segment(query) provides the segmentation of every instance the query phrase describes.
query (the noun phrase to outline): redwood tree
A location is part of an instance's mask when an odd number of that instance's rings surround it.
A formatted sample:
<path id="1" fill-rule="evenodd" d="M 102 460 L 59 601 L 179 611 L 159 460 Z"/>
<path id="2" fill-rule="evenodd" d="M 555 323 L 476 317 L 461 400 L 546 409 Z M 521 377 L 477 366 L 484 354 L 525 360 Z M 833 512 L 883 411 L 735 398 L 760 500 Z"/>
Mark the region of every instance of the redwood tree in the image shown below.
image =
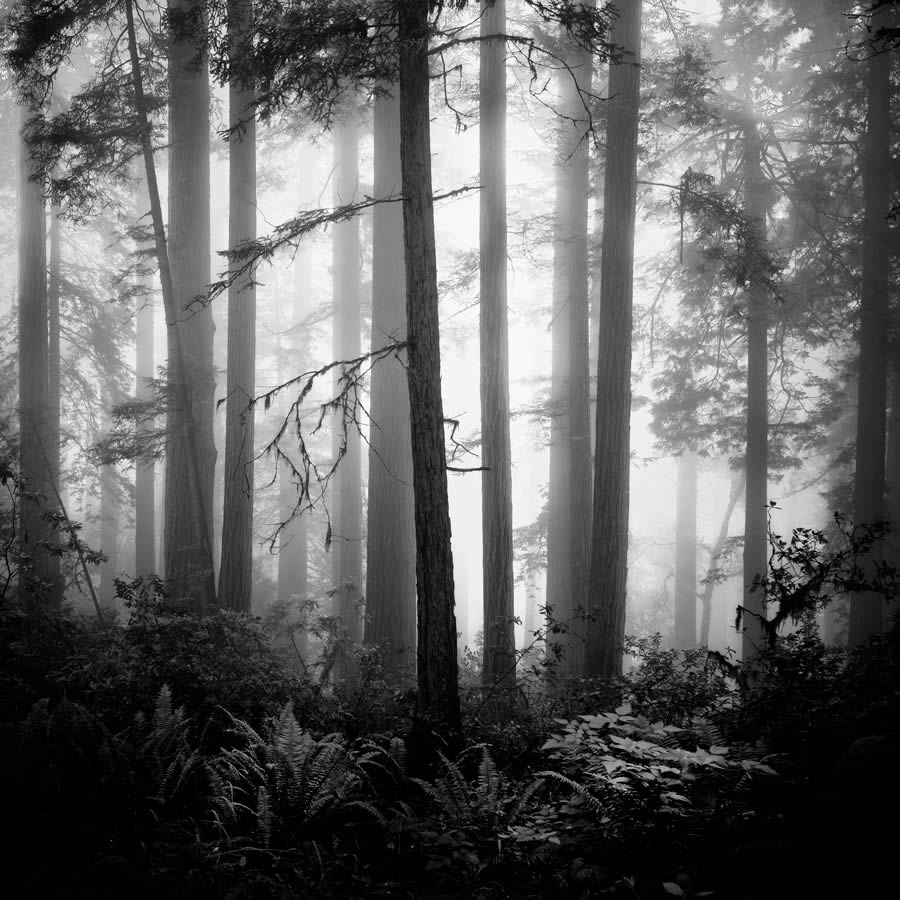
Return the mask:
<path id="1" fill-rule="evenodd" d="M 408 369 L 417 559 L 417 712 L 420 719 L 457 731 L 461 728 L 457 670 L 453 567 L 446 467 L 443 406 L 442 402 L 437 278 L 431 162 L 428 41 L 429 27 L 429 5 L 418 0 L 399 0 L 399 75 L 405 259 L 408 342 Z"/>
<path id="2" fill-rule="evenodd" d="M 506 33 L 506 0 L 484 0 L 481 19 L 480 72 L 480 371 L 482 462 L 482 557 L 484 629 L 483 677 L 486 682 L 515 678 L 514 592 L 509 387 L 509 359 L 507 306 L 506 93 L 505 38 L 492 36 Z"/>
<path id="3" fill-rule="evenodd" d="M 227 383 L 225 451 L 225 476 L 219 601 L 224 608 L 249 613 L 251 608 L 253 555 L 254 417 L 250 402 L 255 394 L 256 332 L 256 299 L 254 271 L 252 267 L 230 283 L 228 296 Z M 229 88 L 229 247 L 234 251 L 244 242 L 256 239 L 256 127 L 254 107 L 256 92 L 251 80 L 234 73 Z M 236 72 L 240 72 L 239 60 L 251 50 L 252 10 L 250 0 L 231 0 L 228 8 L 229 52 Z"/>
<path id="4" fill-rule="evenodd" d="M 169 206 L 167 247 L 174 295 L 174 321 L 167 310 L 170 393 L 168 419 L 169 438 L 166 457 L 164 546 L 166 578 L 175 601 L 187 600 L 199 612 L 216 605 L 211 555 L 205 545 L 211 544 L 213 491 L 216 452 L 213 435 L 215 381 L 213 359 L 213 323 L 211 307 L 195 303 L 195 298 L 205 294 L 210 278 L 209 91 L 207 58 L 203 48 L 205 21 L 201 0 L 169 0 Z M 181 365 L 172 366 L 172 360 L 180 355 Z"/>
<path id="5" fill-rule="evenodd" d="M 623 4 L 612 26 L 611 42 L 622 49 L 621 58 L 611 62 L 609 92 L 604 183 L 604 218 L 601 269 L 593 504 L 586 673 L 608 677 L 620 674 L 624 636 L 627 576 L 630 439 L 634 232 L 635 227 L 637 146 L 640 84 L 641 0 Z"/>

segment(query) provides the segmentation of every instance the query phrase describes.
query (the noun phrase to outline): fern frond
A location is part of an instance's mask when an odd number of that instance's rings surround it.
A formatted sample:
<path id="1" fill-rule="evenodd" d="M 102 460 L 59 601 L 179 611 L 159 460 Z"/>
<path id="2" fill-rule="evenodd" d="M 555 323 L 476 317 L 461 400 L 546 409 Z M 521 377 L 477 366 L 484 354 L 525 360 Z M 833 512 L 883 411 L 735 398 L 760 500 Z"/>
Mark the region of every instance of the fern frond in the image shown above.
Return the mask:
<path id="1" fill-rule="evenodd" d="M 561 784 L 567 787 L 581 799 L 582 799 L 591 811 L 595 813 L 600 813 L 603 809 L 601 803 L 591 794 L 589 790 L 582 785 L 558 772 L 551 770 L 545 770 L 535 774 L 537 778 L 546 778 Z"/>

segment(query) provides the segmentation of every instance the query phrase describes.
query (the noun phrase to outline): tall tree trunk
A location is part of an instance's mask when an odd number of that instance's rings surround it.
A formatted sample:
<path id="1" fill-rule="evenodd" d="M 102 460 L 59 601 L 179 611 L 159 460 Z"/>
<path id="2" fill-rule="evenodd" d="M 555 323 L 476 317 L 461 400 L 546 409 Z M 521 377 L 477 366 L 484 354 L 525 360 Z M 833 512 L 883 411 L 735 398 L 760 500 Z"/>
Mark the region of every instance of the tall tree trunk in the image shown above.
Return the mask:
<path id="1" fill-rule="evenodd" d="M 228 305 L 226 426 L 222 549 L 219 599 L 223 608 L 250 613 L 253 581 L 254 413 L 249 405 L 255 394 L 256 332 L 256 295 L 253 268 L 229 286 Z M 256 238 L 256 128 L 254 104 L 256 92 L 253 86 L 236 77 L 229 86 L 229 245 L 232 250 Z M 252 9 L 250 0 L 230 0 L 228 8 L 229 53 L 235 64 L 251 50 Z"/>
<path id="2" fill-rule="evenodd" d="M 552 347 L 550 481 L 549 490 L 547 603 L 554 621 L 568 624 L 568 630 L 552 640 L 562 654 L 561 671 L 580 674 L 584 663 L 584 643 L 589 569 L 591 469 L 588 326 L 589 328 L 588 260 L 589 124 L 586 108 L 591 87 L 593 59 L 590 51 L 573 45 L 565 55 L 569 69 L 560 72 L 560 111 L 563 117 L 559 125 L 554 247 Z"/>
<path id="3" fill-rule="evenodd" d="M 279 471 L 279 521 L 286 524 L 279 534 L 278 575 L 278 601 L 282 609 L 292 604 L 295 597 L 305 604 L 308 592 L 308 533 L 309 513 L 292 518 L 298 499 L 298 487 L 291 479 L 291 472 L 283 465 Z M 300 355 L 300 327 L 304 320 L 309 284 L 309 275 L 305 262 L 307 257 L 302 247 L 294 257 L 294 282 L 291 338 L 288 345 L 288 353 L 292 360 L 290 369 L 286 363 L 285 352 L 279 353 L 278 370 L 278 383 L 284 383 L 292 372 L 301 371 L 306 362 Z M 307 631 L 302 630 L 296 638 L 297 651 L 305 662 L 308 651 Z M 305 627 L 307 617 L 304 611 L 301 620 Z"/>
<path id="4" fill-rule="evenodd" d="M 408 367 L 417 561 L 417 712 L 419 719 L 441 725 L 457 734 L 461 727 L 457 672 L 453 569 L 445 451 L 444 421 L 441 388 L 437 277 L 432 184 L 429 104 L 428 5 L 415 0 L 399 0 L 401 151 L 408 338 Z"/>
<path id="5" fill-rule="evenodd" d="M 506 103 L 506 47 L 504 37 L 490 39 L 491 35 L 503 35 L 506 30 L 506 0 L 487 0 L 482 4 L 480 58 L 480 381 L 482 440 L 482 515 L 484 647 L 483 676 L 486 683 L 515 679 L 514 586 L 513 557 L 507 298 Z"/>
<path id="6" fill-rule="evenodd" d="M 155 479 L 156 471 L 155 462 L 151 459 L 137 462 L 135 470 L 135 575 L 142 579 L 157 572 L 156 553 Z M 152 283 L 148 277 L 145 281 L 147 293 L 139 298 L 136 316 L 136 395 L 138 400 L 150 402 L 153 398 L 153 380 L 155 376 L 154 349 L 154 308 L 150 290 Z"/>
<path id="7" fill-rule="evenodd" d="M 50 478 L 51 459 L 49 417 L 48 364 L 48 312 L 45 221 L 46 211 L 43 180 L 33 180 L 37 170 L 25 141 L 21 137 L 19 145 L 18 200 L 18 355 L 19 401 L 19 466 L 26 493 L 20 497 L 18 527 L 19 551 L 26 560 L 31 576 L 22 586 L 29 591 L 31 578 L 38 582 L 51 582 L 53 574 L 50 557 L 42 545 L 52 535 L 42 515 L 53 493 Z M 21 128 L 39 111 L 22 107 Z M 48 606 L 55 604 L 54 593 L 41 590 L 40 599 Z"/>
<path id="8" fill-rule="evenodd" d="M 636 208 L 636 182 L 642 3 L 637 0 L 622 6 L 612 26 L 611 43 L 623 48 L 623 59 L 610 65 L 610 75 L 604 185 L 604 216 L 600 303 L 592 532 L 589 599 L 590 617 L 587 647 L 587 674 L 609 677 L 620 674 L 624 640 L 628 542 L 634 233 Z"/>
<path id="9" fill-rule="evenodd" d="M 197 432 L 186 361 L 188 350 L 180 323 L 185 314 L 178 303 L 170 261 L 152 147 L 151 134 L 138 51 L 132 0 L 125 0 L 126 28 L 136 112 L 141 132 L 141 146 L 151 210 L 155 249 L 159 271 L 167 330 L 169 377 L 168 381 L 170 413 L 169 420 L 181 426 L 177 435 L 170 434 L 170 448 L 177 441 L 183 444 L 183 452 L 177 461 L 184 469 L 187 480 L 185 497 L 174 497 L 170 491 L 169 469 L 177 463 L 173 455 L 169 453 L 166 463 L 166 496 L 174 500 L 188 500 L 184 505 L 190 513 L 197 565 L 194 571 L 197 601 L 195 605 L 199 610 L 210 609 L 215 605 L 215 585 L 208 495 L 206 489 L 212 476 L 212 466 Z M 171 563 L 168 536 L 174 529 L 169 529 L 169 511 L 167 511 L 164 529 L 164 562 L 167 574 L 175 569 L 175 564 Z M 201 461 L 207 464 L 204 476 L 201 480 Z"/>
<path id="10" fill-rule="evenodd" d="M 687 450 L 679 457 L 676 520 L 675 575 L 674 644 L 676 649 L 694 649 L 697 645 L 697 474 L 697 456 L 692 450 Z"/>
<path id="11" fill-rule="evenodd" d="M 892 247 L 888 215 L 891 198 L 890 69 L 891 53 L 883 52 L 869 58 L 866 64 L 868 102 L 865 135 L 862 145 L 862 167 L 864 198 L 862 294 L 859 348 L 858 409 L 856 443 L 855 520 L 858 525 L 870 525 L 884 519 L 887 382 L 890 268 Z M 874 592 L 860 592 L 851 598 L 848 644 L 852 648 L 885 629 L 885 610 L 881 596 Z M 871 552 L 868 567 L 870 578 L 874 576 L 873 560 L 880 555 L 882 547 L 878 546 Z"/>
<path id="12" fill-rule="evenodd" d="M 734 476 L 732 480 L 728 504 L 720 525 L 720 529 L 715 543 L 710 552 L 706 579 L 701 600 L 701 621 L 699 646 L 704 647 L 709 647 L 712 600 L 716 585 L 715 581 L 711 579 L 711 570 L 716 567 L 728 536 L 729 524 L 739 497 L 744 487 L 745 480 L 744 476 L 738 477 Z"/>
<path id="13" fill-rule="evenodd" d="M 48 476 L 51 488 L 51 497 L 63 494 L 61 470 L 61 345 L 60 316 L 61 276 L 61 239 L 60 206 L 58 198 L 52 191 L 50 211 L 48 284 L 47 291 L 48 319 L 48 407 L 47 432 Z M 48 572 L 50 583 L 50 602 L 55 606 L 63 600 L 64 580 L 61 570 L 61 556 L 51 555 L 48 560 Z M 50 539 L 55 545 L 59 545 L 59 535 L 51 535 Z"/>
<path id="14" fill-rule="evenodd" d="M 371 425 L 369 441 L 369 467 L 366 592 L 367 641 L 384 649 L 383 663 L 388 677 L 413 673 L 415 666 L 416 628 L 416 559 L 409 399 L 404 352 L 376 364 L 371 377 Z M 392 341 L 405 341 L 407 337 L 402 205 L 395 202 L 376 205 L 373 216 L 372 352 L 376 352 Z M 399 85 L 385 85 L 390 94 L 376 97 L 374 105 L 374 196 L 380 199 L 402 196 Z"/>
<path id="15" fill-rule="evenodd" d="M 169 13 L 177 18 L 170 26 L 169 49 L 169 199 L 168 244 L 177 318 L 169 329 L 169 358 L 178 354 L 173 333 L 177 331 L 182 359 L 181 369 L 170 366 L 170 378 L 183 378 L 182 386 L 173 385 L 168 418 L 169 441 L 165 474 L 165 554 L 166 578 L 175 601 L 187 600 L 199 613 L 212 608 L 215 602 L 211 553 L 207 559 L 194 514 L 195 499 L 189 485 L 196 474 L 207 536 L 212 546 L 213 523 L 212 512 L 216 450 L 213 435 L 215 381 L 213 358 L 213 323 L 211 307 L 191 302 L 207 291 L 210 265 L 209 94 L 206 54 L 202 49 L 206 24 L 200 0 L 169 0 Z M 192 473 L 189 455 L 196 452 L 196 473 Z"/>
<path id="16" fill-rule="evenodd" d="M 333 450 L 336 458 L 342 447 L 344 453 L 336 477 L 337 499 L 333 527 L 333 580 L 338 613 L 348 640 L 359 642 L 362 636 L 361 601 L 361 524 L 362 520 L 360 435 L 356 424 L 336 415 L 333 427 Z M 355 216 L 334 226 L 333 250 L 334 356 L 336 360 L 351 360 L 360 357 L 360 253 L 359 218 Z M 357 112 L 354 104 L 334 132 L 335 205 L 349 204 L 355 201 L 359 178 L 358 130 L 355 118 Z M 339 375 L 336 369 L 335 390 L 339 390 Z"/>
<path id="17" fill-rule="evenodd" d="M 762 648 L 764 630 L 762 620 L 766 613 L 764 593 L 760 587 L 753 585 L 757 579 L 766 575 L 768 560 L 767 527 L 768 418 L 767 288 L 761 268 L 761 259 L 750 261 L 749 287 L 747 293 L 747 385 L 745 518 L 743 560 L 742 661 L 750 660 Z M 766 212 L 765 189 L 761 168 L 762 144 L 752 110 L 748 109 L 744 132 L 744 206 L 747 217 L 754 225 L 760 254 L 766 243 Z"/>

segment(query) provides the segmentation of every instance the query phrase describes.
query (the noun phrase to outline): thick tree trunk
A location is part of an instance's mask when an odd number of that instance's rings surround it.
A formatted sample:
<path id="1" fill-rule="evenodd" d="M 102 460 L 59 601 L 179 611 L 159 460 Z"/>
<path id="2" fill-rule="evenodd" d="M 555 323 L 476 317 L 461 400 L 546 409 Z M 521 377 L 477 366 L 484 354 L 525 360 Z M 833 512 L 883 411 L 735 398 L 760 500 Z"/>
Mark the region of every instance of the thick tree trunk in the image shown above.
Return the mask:
<path id="1" fill-rule="evenodd" d="M 639 98 L 642 2 L 636 0 L 621 7 L 611 31 L 611 42 L 624 49 L 623 59 L 610 65 L 610 75 L 604 185 L 604 218 L 600 298 L 593 507 L 589 599 L 590 613 L 586 672 L 592 676 L 613 677 L 621 672 L 624 638 L 628 548 L 633 274 Z"/>
<path id="2" fill-rule="evenodd" d="M 590 413 L 588 346 L 589 311 L 588 288 L 588 215 L 590 125 L 585 107 L 591 87 L 593 59 L 590 51 L 572 46 L 566 56 L 569 69 L 559 73 L 561 122 L 559 126 L 555 221 L 552 341 L 550 480 L 549 495 L 547 601 L 554 622 L 565 623 L 568 630 L 552 637 L 552 643 L 562 653 L 561 670 L 572 674 L 583 671 L 585 624 L 589 570 L 591 474 Z"/>
<path id="3" fill-rule="evenodd" d="M 399 0 L 401 143 L 408 338 L 408 366 L 417 560 L 417 717 L 459 733 L 461 725 L 458 688 L 452 551 L 445 452 L 444 421 L 441 388 L 437 277 L 432 184 L 429 104 L 428 5 L 415 0 Z"/>
<path id="4" fill-rule="evenodd" d="M 228 304 L 226 429 L 225 446 L 223 524 L 219 600 L 223 608 L 250 613 L 253 582 L 254 413 L 249 405 L 255 394 L 256 330 L 256 307 L 255 272 L 252 268 L 229 287 Z M 253 104 L 256 94 L 254 87 L 236 79 L 229 85 L 229 125 L 232 130 L 229 143 L 229 247 L 233 250 L 256 237 L 256 124 Z M 230 55 L 236 62 L 249 51 L 252 17 L 250 0 L 231 0 L 228 7 Z"/>
<path id="5" fill-rule="evenodd" d="M 360 435 L 356 423 L 343 420 L 339 414 L 333 421 L 333 450 L 335 459 L 343 446 L 344 455 L 337 472 L 336 483 L 337 498 L 334 506 L 332 556 L 336 609 L 348 639 L 356 643 L 362 639 L 362 610 L 361 531 L 362 513 Z M 336 360 L 351 360 L 360 357 L 360 254 L 359 217 L 334 225 L 333 238 L 333 353 Z M 339 123 L 334 132 L 334 202 L 336 206 L 355 202 L 359 179 L 358 134 L 355 106 L 350 106 L 344 120 Z M 335 391 L 340 390 L 339 373 L 335 371 Z"/>
<path id="6" fill-rule="evenodd" d="M 388 677 L 411 675 L 415 668 L 416 626 L 416 564 L 413 483 L 411 454 L 409 393 L 404 365 L 406 351 L 377 363 L 371 377 L 371 425 L 369 441 L 369 468 L 366 589 L 367 641 L 384 649 L 383 661 Z M 372 352 L 376 352 L 391 342 L 407 340 L 403 228 L 403 210 L 399 201 L 376 205 L 373 216 Z M 374 196 L 381 199 L 402 196 L 399 85 L 384 86 L 391 94 L 376 97 L 374 105 Z"/>
<path id="7" fill-rule="evenodd" d="M 754 585 L 757 579 L 765 576 L 768 562 L 767 523 L 768 416 L 767 288 L 758 261 L 751 260 L 750 282 L 747 295 L 747 379 L 745 516 L 743 562 L 742 661 L 750 660 L 763 645 L 763 618 L 766 614 L 764 593 L 760 587 Z M 758 248 L 764 248 L 766 240 L 766 223 L 765 186 L 761 169 L 762 146 L 756 122 L 750 113 L 744 127 L 744 205 L 747 218 L 755 224 Z"/>
<path id="8" fill-rule="evenodd" d="M 728 536 L 729 524 L 739 497 L 744 487 L 745 480 L 743 476 L 733 478 L 727 507 L 722 519 L 718 536 L 710 552 L 707 574 L 708 579 L 712 569 L 716 567 Z M 704 586 L 701 602 L 701 620 L 699 645 L 704 648 L 709 646 L 713 594 L 717 585 L 713 580 L 707 580 Z"/>
<path id="9" fill-rule="evenodd" d="M 201 611 L 215 606 L 215 585 L 208 495 L 206 490 L 213 471 L 210 458 L 202 452 L 203 444 L 198 437 L 191 398 L 192 392 L 186 363 L 187 351 L 180 323 L 185 313 L 179 306 L 172 273 L 151 141 L 151 128 L 148 117 L 136 37 L 132 0 L 125 0 L 128 45 L 136 113 L 141 131 L 142 154 L 150 204 L 156 255 L 158 263 L 167 330 L 168 347 L 170 424 L 180 424 L 179 432 L 170 435 L 170 447 L 180 441 L 183 451 L 177 461 L 185 470 L 180 474 L 187 477 L 185 506 L 190 514 L 197 566 L 194 570 L 196 589 L 195 608 Z M 175 569 L 175 564 L 170 562 L 169 533 L 177 534 L 169 525 L 169 510 L 165 517 L 164 547 L 164 562 L 167 574 Z M 170 492 L 169 469 L 177 463 L 170 451 L 166 463 L 166 496 L 174 500 L 185 500 Z M 207 465 L 201 479 L 201 462 Z M 171 510 L 174 521 L 176 509 Z"/>
<path id="10" fill-rule="evenodd" d="M 482 514 L 484 650 L 483 675 L 486 684 L 501 679 L 515 681 L 514 591 L 509 386 L 509 359 L 507 305 L 506 102 L 506 46 L 503 37 L 491 40 L 489 36 L 506 32 L 505 0 L 483 3 L 481 22 L 480 73 L 480 382 L 482 438 Z"/>
<path id="11" fill-rule="evenodd" d="M 207 291 L 210 270 L 209 95 L 206 54 L 201 51 L 205 23 L 199 0 L 169 0 L 169 10 L 185 18 L 186 36 L 178 36 L 179 25 L 171 29 L 169 48 L 169 197 L 168 244 L 177 318 L 168 330 L 170 360 L 181 352 L 182 367 L 169 367 L 170 379 L 182 378 L 180 386 L 172 382 L 168 420 L 169 439 L 165 475 L 165 577 L 175 602 L 186 601 L 200 613 L 215 605 L 212 554 L 207 555 L 194 510 L 197 501 L 189 483 L 198 478 L 199 496 L 207 535 L 211 548 L 213 493 L 216 452 L 213 435 L 215 381 L 213 358 L 213 323 L 211 307 L 192 302 Z M 189 458 L 193 451 L 197 457 L 195 471 Z"/>
<path id="12" fill-rule="evenodd" d="M 676 518 L 674 644 L 676 649 L 694 649 L 697 645 L 697 485 L 697 456 L 692 450 L 686 450 L 679 459 Z"/>
<path id="13" fill-rule="evenodd" d="M 858 407 L 856 445 L 855 520 L 858 525 L 870 525 L 884 519 L 887 387 L 890 273 L 892 248 L 888 213 L 891 201 L 890 182 L 890 55 L 885 52 L 871 57 L 866 63 L 868 104 L 865 135 L 862 148 L 862 167 L 864 198 L 862 291 L 859 349 Z M 853 595 L 850 606 L 849 647 L 853 648 L 885 628 L 885 610 L 881 595 L 873 591 Z M 871 578 L 874 574 L 873 560 L 882 554 L 882 546 L 874 547 L 867 567 Z"/>
<path id="14" fill-rule="evenodd" d="M 135 472 L 135 576 L 142 578 L 157 572 L 156 555 L 155 477 L 156 468 L 153 460 L 137 462 Z M 150 291 L 150 279 L 146 279 L 147 294 L 139 298 L 136 316 L 136 395 L 139 400 L 150 401 L 153 396 L 152 382 L 155 377 L 154 344 L 154 308 Z"/>
<path id="15" fill-rule="evenodd" d="M 41 544 L 52 536 L 42 514 L 54 493 L 50 480 L 51 462 L 49 415 L 48 307 L 46 255 L 46 205 L 42 181 L 31 178 L 37 172 L 24 139 L 20 139 L 18 185 L 18 355 L 19 401 L 19 465 L 25 493 L 20 497 L 18 531 L 19 551 L 30 574 L 21 586 L 29 591 L 36 582 L 52 582 L 54 572 L 50 557 Z M 50 607 L 59 600 L 54 591 L 40 590 L 40 600 Z M 38 111 L 23 108 L 21 116 L 21 128 Z"/>

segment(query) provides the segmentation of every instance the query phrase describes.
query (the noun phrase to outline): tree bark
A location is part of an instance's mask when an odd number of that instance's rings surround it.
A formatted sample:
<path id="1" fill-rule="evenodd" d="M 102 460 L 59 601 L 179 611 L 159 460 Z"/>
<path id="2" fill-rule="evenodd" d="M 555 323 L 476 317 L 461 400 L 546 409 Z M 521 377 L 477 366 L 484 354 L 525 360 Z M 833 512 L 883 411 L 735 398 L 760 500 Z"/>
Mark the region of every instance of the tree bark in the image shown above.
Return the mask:
<path id="1" fill-rule="evenodd" d="M 197 501 L 190 483 L 195 477 L 198 482 L 200 507 L 210 548 L 213 531 L 212 507 L 216 451 L 213 435 L 215 381 L 213 358 L 213 320 L 210 306 L 194 303 L 194 298 L 207 292 L 210 264 L 209 99 L 207 60 L 202 47 L 204 20 L 200 0 L 169 0 L 169 10 L 184 18 L 188 34 L 180 37 L 176 28 L 169 27 L 169 196 L 168 243 L 176 312 L 168 330 L 170 360 L 181 352 L 182 367 L 169 368 L 171 378 L 182 378 L 182 385 L 171 384 L 165 483 L 165 577 L 175 602 L 186 601 L 201 614 L 215 605 L 212 553 L 207 557 L 194 510 Z M 196 457 L 195 471 L 189 458 L 193 452 Z"/>
<path id="2" fill-rule="evenodd" d="M 613 677 L 621 672 L 624 640 L 628 550 L 633 274 L 639 100 L 642 2 L 624 4 L 612 26 L 611 42 L 624 49 L 623 59 L 610 65 L 610 75 L 604 185 L 604 219 L 601 270 L 593 507 L 589 599 L 590 613 L 586 672 L 592 676 Z"/>
<path id="3" fill-rule="evenodd" d="M 584 664 L 585 612 L 587 608 L 590 541 L 591 462 L 588 328 L 589 324 L 588 261 L 589 123 L 585 107 L 592 80 L 592 53 L 574 45 L 566 53 L 567 70 L 560 72 L 560 111 L 563 118 L 559 125 L 554 246 L 551 398 L 551 430 L 548 541 L 547 603 L 555 623 L 564 623 L 567 629 L 551 638 L 552 652 L 561 652 L 561 672 L 582 673 Z"/>
<path id="4" fill-rule="evenodd" d="M 19 551 L 31 573 L 23 585 L 29 591 L 37 590 L 37 598 L 51 608 L 57 600 L 55 592 L 39 586 L 43 582 L 52 584 L 53 572 L 50 556 L 41 544 L 52 536 L 43 514 L 53 493 L 50 480 L 51 460 L 49 413 L 48 307 L 46 253 L 46 208 L 43 179 L 36 179 L 37 170 L 23 136 L 19 143 L 18 201 L 18 331 L 19 427 L 19 469 L 25 493 L 20 495 L 18 529 Z M 21 128 L 40 110 L 22 107 Z"/>
<path id="5" fill-rule="evenodd" d="M 766 615 L 764 592 L 753 582 L 766 575 L 768 560 L 767 526 L 768 414 L 767 289 L 759 263 L 751 260 L 747 298 L 747 379 L 745 516 L 743 562 L 742 660 L 746 662 L 762 649 L 764 631 L 762 620 Z M 765 188 L 761 167 L 762 144 L 752 111 L 748 111 L 744 132 L 744 206 L 747 217 L 755 225 L 757 246 L 764 247 L 766 240 L 766 211 Z"/>
<path id="6" fill-rule="evenodd" d="M 177 437 L 184 444 L 180 461 L 184 466 L 187 479 L 186 492 L 196 550 L 198 566 L 196 570 L 197 600 L 194 607 L 199 610 L 212 609 L 215 604 L 215 586 L 208 498 L 204 490 L 208 480 L 201 481 L 200 468 L 201 459 L 210 462 L 202 452 L 195 425 L 190 386 L 186 371 L 186 352 L 179 323 L 181 315 L 176 296 L 151 141 L 151 128 L 148 118 L 136 38 L 132 0 L 125 0 L 128 45 L 136 113 L 141 132 L 142 153 L 150 205 L 156 255 L 158 263 L 167 330 L 169 377 L 169 404 L 173 411 L 169 421 L 178 416 L 182 427 Z M 169 470 L 175 461 L 170 453 L 166 463 L 166 496 L 171 497 L 169 486 Z M 164 562 L 168 578 L 170 569 L 168 540 L 164 539 Z M 169 534 L 169 515 L 167 511 L 164 535 Z M 206 479 L 212 478 L 212 467 L 208 466 Z"/>
<path id="7" fill-rule="evenodd" d="M 407 355 L 405 349 L 397 357 L 381 360 L 372 371 L 369 460 L 366 596 L 366 641 L 384 649 L 383 662 L 388 678 L 413 674 L 415 667 L 416 629 L 416 563 L 413 482 L 411 450 L 409 393 L 404 365 Z M 372 352 L 376 352 L 392 341 L 404 342 L 407 337 L 402 205 L 398 201 L 376 205 L 373 216 Z M 379 199 L 402 197 L 400 154 L 400 114 L 399 85 L 384 85 L 391 95 L 377 95 L 374 105 L 374 196 Z"/>
<path id="8" fill-rule="evenodd" d="M 453 570 L 441 385 L 438 298 L 431 164 L 430 122 L 429 117 L 428 5 L 415 0 L 399 0 L 401 150 L 408 337 L 408 367 L 417 561 L 417 716 L 457 734 L 461 727 L 457 673 Z"/>
<path id="9" fill-rule="evenodd" d="M 697 456 L 692 450 L 685 450 L 679 459 L 676 518 L 674 636 L 675 649 L 694 649 L 697 645 L 697 485 Z"/>
<path id="10" fill-rule="evenodd" d="M 887 385 L 890 275 L 892 245 L 888 215 L 891 200 L 890 53 L 884 52 L 872 56 L 866 61 L 867 97 L 866 133 L 862 143 L 862 167 L 864 202 L 862 295 L 860 310 L 859 362 L 855 492 L 855 522 L 859 525 L 871 525 L 884 519 Z M 885 609 L 881 595 L 875 592 L 860 592 L 851 598 L 848 644 L 852 648 L 885 629 Z M 875 546 L 867 563 L 868 576 L 874 578 L 873 560 L 881 554 L 882 546 Z"/>
<path id="11" fill-rule="evenodd" d="M 362 513 L 360 436 L 356 422 L 345 419 L 339 413 L 333 421 L 333 452 L 336 459 L 342 447 L 344 455 L 339 465 L 336 480 L 337 494 L 333 524 L 332 556 L 336 609 L 348 640 L 358 643 L 362 637 L 362 610 L 361 531 Z M 335 224 L 333 234 L 333 350 L 335 360 L 351 360 L 360 357 L 360 254 L 359 217 Z M 358 133 L 355 104 L 351 104 L 334 132 L 334 202 L 336 206 L 351 203 L 356 199 L 359 178 Z M 335 392 L 340 391 L 339 371 L 335 370 Z"/>
<path id="12" fill-rule="evenodd" d="M 482 547 L 484 646 L 483 677 L 486 684 L 500 680 L 515 681 L 514 586 L 513 555 L 507 299 L 506 105 L 506 47 L 504 37 L 491 39 L 491 35 L 502 35 L 506 29 L 506 0 L 488 0 L 482 3 L 480 57 L 480 381 L 482 461 Z"/>
<path id="13" fill-rule="evenodd" d="M 251 269 L 230 285 L 228 295 L 227 380 L 223 522 L 219 601 L 223 608 L 250 614 L 253 583 L 254 411 L 249 405 L 255 395 L 256 323 L 255 269 Z M 256 128 L 254 104 L 256 90 L 236 76 L 229 87 L 229 247 L 234 251 L 244 242 L 256 239 Z M 230 0 L 228 7 L 229 53 L 236 64 L 251 49 L 252 9 L 250 0 Z"/>

